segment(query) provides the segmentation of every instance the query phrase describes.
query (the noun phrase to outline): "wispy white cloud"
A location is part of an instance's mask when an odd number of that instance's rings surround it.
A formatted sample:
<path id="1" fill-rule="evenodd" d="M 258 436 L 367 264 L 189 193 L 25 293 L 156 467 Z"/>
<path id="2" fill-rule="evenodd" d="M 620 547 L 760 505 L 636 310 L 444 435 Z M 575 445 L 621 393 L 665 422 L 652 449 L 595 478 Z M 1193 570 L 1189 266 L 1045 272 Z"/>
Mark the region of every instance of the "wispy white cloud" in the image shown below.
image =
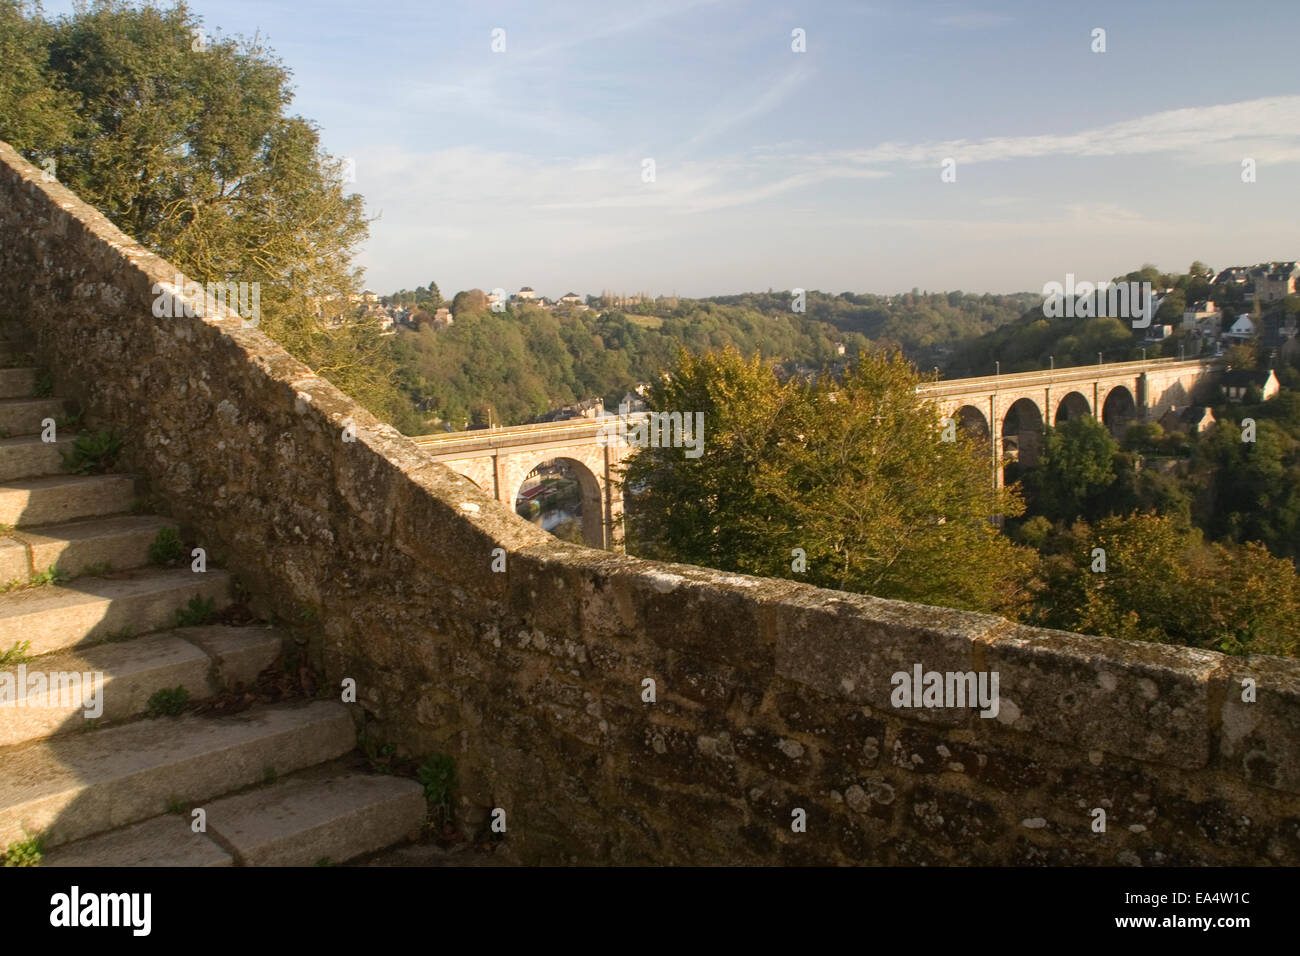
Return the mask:
<path id="1" fill-rule="evenodd" d="M 842 160 L 870 166 L 891 165 L 937 165 L 948 156 L 963 164 L 1060 156 L 1099 157 L 1176 152 L 1178 158 L 1189 162 L 1218 162 L 1226 156 L 1253 156 L 1261 161 L 1291 162 L 1300 152 L 1300 96 L 1279 96 L 1227 104 L 1170 110 L 1073 132 L 1020 136 L 996 136 L 974 141 L 964 139 L 916 143 L 890 142 L 866 149 L 842 151 L 834 155 Z"/>
<path id="2" fill-rule="evenodd" d="M 703 143 L 735 129 L 771 112 L 786 103 L 795 92 L 806 85 L 813 71 L 803 64 L 807 61 L 799 60 L 797 65 L 785 72 L 776 82 L 765 87 L 756 94 L 751 93 L 747 102 L 737 105 L 729 103 L 724 111 L 717 111 L 703 120 L 700 131 L 683 144 L 678 153 L 684 155 L 690 153 Z"/>

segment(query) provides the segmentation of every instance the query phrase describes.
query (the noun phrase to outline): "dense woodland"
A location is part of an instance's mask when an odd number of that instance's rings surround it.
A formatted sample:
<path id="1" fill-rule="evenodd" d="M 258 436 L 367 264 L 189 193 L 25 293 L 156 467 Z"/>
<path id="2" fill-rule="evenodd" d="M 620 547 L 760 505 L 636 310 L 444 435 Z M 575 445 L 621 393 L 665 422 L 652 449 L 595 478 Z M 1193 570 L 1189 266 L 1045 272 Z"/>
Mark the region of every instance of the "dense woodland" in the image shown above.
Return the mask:
<path id="1" fill-rule="evenodd" d="M 604 306 L 598 298 L 587 311 L 509 304 L 503 312 L 492 312 L 480 291 L 458 293 L 451 307 L 456 322 L 445 329 L 402 330 L 395 345 L 405 387 L 415 408 L 455 429 L 477 424 L 519 424 L 556 407 L 586 398 L 602 397 L 611 409 L 625 393 L 651 380 L 671 364 L 682 346 L 695 354 L 731 347 L 776 363 L 784 374 L 834 370 L 871 347 L 897 346 L 924 367 L 940 364 L 945 343 L 981 335 L 1017 319 L 1036 298 L 1028 294 L 911 293 L 897 296 L 807 293 L 804 313 L 793 312 L 791 293 L 761 293 L 696 300 L 669 298 L 627 306 Z M 392 295 L 390 301 L 427 310 L 433 306 L 425 287 Z"/>
<path id="2" fill-rule="evenodd" d="M 1153 322 L 1173 326 L 1174 334 L 1160 342 L 1145 342 L 1128 319 L 1044 317 L 1042 294 L 907 293 L 894 295 L 807 292 L 803 312 L 792 312 L 793 293 L 786 291 L 691 299 L 665 297 L 632 305 L 608 305 L 598 297 L 587 312 L 509 303 L 504 312 L 493 312 L 481 290 L 458 292 L 450 305 L 456 324 L 444 329 L 403 330 L 394 346 L 404 389 L 416 411 L 442 427 L 524 423 L 549 410 L 584 398 L 603 397 L 608 408 L 639 383 L 648 383 L 674 360 L 679 346 L 697 354 L 729 347 L 774 363 L 779 374 L 836 372 L 869 349 L 898 350 L 923 371 L 937 370 L 946 378 L 1062 367 L 1163 357 L 1194 357 L 1205 347 L 1201 338 L 1180 328 L 1185 307 L 1210 297 L 1229 315 L 1251 310 L 1240 286 L 1212 284 L 1205 265 L 1197 261 L 1184 273 L 1163 273 L 1148 265 L 1113 280 L 1151 283 L 1156 291 L 1167 289 Z M 426 315 L 443 302 L 435 284 L 393 294 L 387 300 Z M 1300 313 L 1300 295 L 1253 311 L 1260 320 L 1269 312 L 1293 317 Z"/>

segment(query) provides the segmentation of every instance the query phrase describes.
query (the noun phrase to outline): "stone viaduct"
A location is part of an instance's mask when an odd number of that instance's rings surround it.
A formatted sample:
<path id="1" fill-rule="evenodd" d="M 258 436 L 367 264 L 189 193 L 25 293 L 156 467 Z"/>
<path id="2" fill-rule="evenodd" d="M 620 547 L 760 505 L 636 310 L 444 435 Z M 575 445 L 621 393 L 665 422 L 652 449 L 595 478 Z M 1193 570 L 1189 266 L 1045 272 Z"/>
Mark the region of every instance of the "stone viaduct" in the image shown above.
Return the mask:
<path id="1" fill-rule="evenodd" d="M 1117 434 L 1131 422 L 1157 417 L 1171 406 L 1189 405 L 1219 369 L 1212 361 L 1160 359 L 941 381 L 923 384 L 918 390 L 923 399 L 935 402 L 942 417 L 955 419 L 967 432 L 988 438 L 991 423 L 998 423 L 1001 447 L 992 447 L 991 473 L 994 486 L 1001 486 L 1005 470 L 998 464 L 1009 459 L 1035 463 L 1042 428 L 1084 415 L 1097 416 Z M 465 476 L 497 500 L 513 508 L 522 483 L 544 461 L 564 460 L 576 474 L 581 488 L 583 535 L 588 546 L 621 551 L 623 506 L 619 480 L 619 467 L 638 450 L 634 446 L 602 442 L 602 425 L 615 419 L 590 419 L 420 436 L 414 440 L 427 454 Z"/>

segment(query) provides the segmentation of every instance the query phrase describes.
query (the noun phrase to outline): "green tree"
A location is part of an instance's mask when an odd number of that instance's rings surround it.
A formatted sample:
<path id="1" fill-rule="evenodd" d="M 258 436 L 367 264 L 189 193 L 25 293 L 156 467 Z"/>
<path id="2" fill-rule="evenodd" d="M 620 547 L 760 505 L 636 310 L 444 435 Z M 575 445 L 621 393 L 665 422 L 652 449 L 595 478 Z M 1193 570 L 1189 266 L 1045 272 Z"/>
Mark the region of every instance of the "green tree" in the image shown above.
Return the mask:
<path id="1" fill-rule="evenodd" d="M 36 163 L 49 156 L 58 146 L 70 141 L 79 124 L 74 97 L 68 92 L 52 85 L 47 74 L 51 26 L 37 15 L 40 9 L 16 0 L 0 0 L 0 137 Z"/>
<path id="2" fill-rule="evenodd" d="M 945 606 L 1015 613 L 1023 597 L 1032 554 L 1003 537 L 990 522 L 992 513 L 1019 514 L 1023 505 L 1014 489 L 993 490 L 987 447 L 961 434 L 947 442 L 936 407 L 916 399 L 917 371 L 897 354 L 868 353 L 839 380 L 826 376 L 809 385 L 795 378 L 781 384 L 757 358 L 746 361 L 734 349 L 698 357 L 683 353 L 669 376 L 652 388 L 652 409 L 704 413 L 704 454 L 692 460 L 679 448 L 644 448 L 630 463 L 625 484 L 634 499 L 631 520 L 634 545 L 651 556 L 764 575 L 794 578 L 823 586 Z M 795 569 L 798 548 L 806 555 L 806 570 Z"/>
<path id="3" fill-rule="evenodd" d="M 1256 368 L 1257 362 L 1256 348 L 1248 343 L 1239 343 L 1230 346 L 1225 352 L 1224 359 L 1225 363 L 1233 369 L 1244 370 L 1252 370 Z"/>
<path id="4" fill-rule="evenodd" d="M 1119 447 L 1104 425 L 1087 415 L 1067 421 L 1058 427 L 1046 429 L 1037 467 L 1027 470 L 1025 480 L 1029 511 L 1056 521 L 1070 522 L 1081 516 L 1094 517 L 1104 505 L 1103 496 L 1116 480 L 1114 457 Z"/>
<path id="5" fill-rule="evenodd" d="M 288 71 L 254 40 L 204 35 L 202 22 L 184 5 L 134 8 L 121 0 L 100 0 L 52 23 L 31 12 L 20 25 L 13 20 L 14 3 L 4 3 L 0 15 L 46 55 L 24 58 L 22 76 L 38 61 L 49 97 L 17 97 L 18 119 L 7 113 L 3 127 L 34 161 L 46 153 L 56 157 L 58 178 L 132 236 L 174 263 L 195 281 L 259 284 L 261 328 L 296 356 L 384 418 L 401 423 L 410 409 L 396 388 L 397 369 L 389 347 L 373 320 L 360 320 L 344 305 L 361 286 L 352 253 L 368 232 L 361 196 L 345 193 L 343 164 L 323 152 L 315 126 L 286 112 L 291 99 Z M 340 322 L 327 328 L 314 317 L 319 303 L 332 303 Z M 68 100 L 76 104 L 76 123 L 65 123 L 58 105 Z M 38 131 L 44 107 L 52 107 L 44 138 Z"/>
<path id="6" fill-rule="evenodd" d="M 1294 656 L 1300 636 L 1300 594 L 1294 564 L 1269 555 L 1262 545 L 1205 545 L 1199 532 L 1171 518 L 1147 514 L 1107 517 L 1093 527 L 1080 522 L 1064 534 L 1043 564 L 1043 584 L 1030 619 L 1043 625 L 1122 639 L 1173 643 L 1237 654 L 1250 653 Z M 1097 560 L 1104 553 L 1104 571 Z"/>
<path id="7" fill-rule="evenodd" d="M 466 315 L 471 315 L 487 311 L 488 303 L 485 293 L 477 289 L 458 292 L 452 301 L 451 310 L 454 318 L 459 319 Z"/>

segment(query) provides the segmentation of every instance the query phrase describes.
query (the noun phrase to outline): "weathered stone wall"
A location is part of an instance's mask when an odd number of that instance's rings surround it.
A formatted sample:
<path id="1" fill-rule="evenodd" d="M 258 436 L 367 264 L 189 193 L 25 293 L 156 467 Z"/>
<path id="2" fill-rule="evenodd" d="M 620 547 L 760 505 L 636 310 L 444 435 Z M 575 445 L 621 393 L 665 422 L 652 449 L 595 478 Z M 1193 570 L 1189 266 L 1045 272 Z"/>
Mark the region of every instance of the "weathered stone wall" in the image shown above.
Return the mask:
<path id="1" fill-rule="evenodd" d="M 318 615 L 314 637 L 331 681 L 355 677 L 370 732 L 412 754 L 454 753 L 461 774 L 461 819 L 473 824 L 498 806 L 507 812 L 507 844 L 522 861 L 981 863 L 1300 863 L 1300 664 L 1028 629 L 992 617 L 917 606 L 585 550 L 556 542 L 420 451 L 238 319 L 155 319 L 151 286 L 175 272 L 7 148 L 0 145 L 0 309 L 30 326 L 59 384 L 129 436 L 130 464 L 267 608 L 293 620 Z M 995 720 L 966 709 L 894 709 L 890 676 L 918 664 L 930 671 L 998 671 L 1002 704 Z M 1243 677 L 1257 681 L 1257 702 L 1240 701 Z M 807 811 L 807 833 L 791 832 L 793 809 Z M 490 571 L 494 548 L 508 553 L 506 573 Z M 1094 807 L 1107 811 L 1107 832 L 1092 832 Z M 641 701 L 645 678 L 657 681 L 657 703 Z M 355 442 L 342 440 L 348 419 L 355 423 Z"/>

